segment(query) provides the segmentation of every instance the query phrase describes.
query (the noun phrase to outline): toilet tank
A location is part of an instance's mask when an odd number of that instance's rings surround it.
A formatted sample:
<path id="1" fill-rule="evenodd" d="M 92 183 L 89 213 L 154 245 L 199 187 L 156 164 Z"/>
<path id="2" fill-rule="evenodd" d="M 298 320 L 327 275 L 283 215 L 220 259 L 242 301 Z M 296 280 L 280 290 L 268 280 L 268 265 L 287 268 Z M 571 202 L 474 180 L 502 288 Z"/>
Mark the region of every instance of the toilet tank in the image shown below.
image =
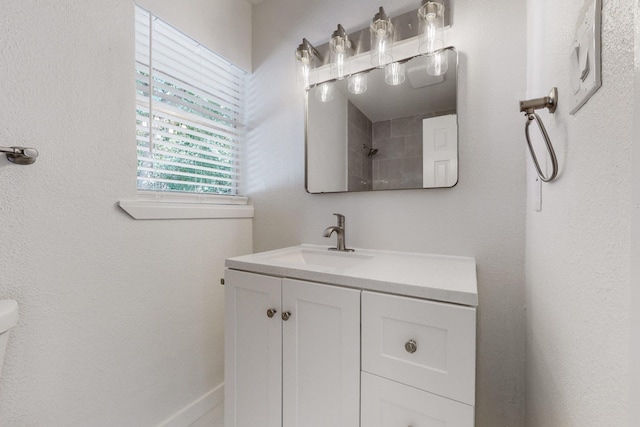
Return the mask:
<path id="1" fill-rule="evenodd" d="M 18 316 L 18 306 L 16 301 L 12 300 L 0 300 L 0 375 L 1 375 L 4 358 L 10 330 L 17 324 Z"/>

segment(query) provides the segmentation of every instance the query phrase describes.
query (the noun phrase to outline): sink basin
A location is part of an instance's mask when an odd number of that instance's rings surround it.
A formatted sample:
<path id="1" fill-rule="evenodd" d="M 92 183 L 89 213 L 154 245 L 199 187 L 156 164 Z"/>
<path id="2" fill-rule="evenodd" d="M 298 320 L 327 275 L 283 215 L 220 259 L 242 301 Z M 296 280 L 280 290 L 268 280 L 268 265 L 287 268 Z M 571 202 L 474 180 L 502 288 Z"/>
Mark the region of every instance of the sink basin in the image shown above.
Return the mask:
<path id="1" fill-rule="evenodd" d="M 287 251 L 281 251 L 265 258 L 265 261 L 287 265 L 313 266 L 324 267 L 334 269 L 347 269 L 358 265 L 373 258 L 372 256 L 358 254 L 350 252 L 343 252 L 324 250 L 318 250 L 301 247 L 295 247 Z"/>
<path id="2" fill-rule="evenodd" d="M 325 246 L 303 244 L 301 245 L 225 259 L 225 267 L 232 269 L 292 279 L 296 279 L 366 290 L 383 292 L 472 306 L 476 306 L 478 302 L 477 292 L 476 267 L 474 258 L 465 257 L 375 250 L 355 248 L 355 252 L 331 251 Z"/>

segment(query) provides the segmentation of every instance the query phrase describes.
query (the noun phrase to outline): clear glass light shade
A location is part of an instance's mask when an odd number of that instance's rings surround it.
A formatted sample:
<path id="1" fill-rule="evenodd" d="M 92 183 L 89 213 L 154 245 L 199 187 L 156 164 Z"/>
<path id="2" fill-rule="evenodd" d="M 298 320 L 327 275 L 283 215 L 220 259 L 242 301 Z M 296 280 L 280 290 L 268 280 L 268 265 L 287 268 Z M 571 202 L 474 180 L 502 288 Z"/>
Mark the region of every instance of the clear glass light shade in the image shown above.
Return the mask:
<path id="1" fill-rule="evenodd" d="M 405 80 L 405 67 L 404 63 L 395 62 L 395 63 L 388 64 L 385 68 L 385 82 L 389 85 L 393 86 L 402 84 Z"/>
<path id="2" fill-rule="evenodd" d="M 427 56 L 427 74 L 434 76 L 442 76 L 447 72 L 448 68 L 448 55 L 447 51 L 440 51 L 440 52 L 433 54 Z"/>
<path id="3" fill-rule="evenodd" d="M 428 56 L 427 63 L 427 72 L 431 75 L 443 75 L 448 70 L 448 58 L 446 52 L 440 51 L 445 47 L 444 26 L 444 18 L 445 8 L 443 4 L 436 1 L 423 1 L 423 5 L 418 9 L 418 15 L 420 26 L 419 52 Z"/>
<path id="4" fill-rule="evenodd" d="M 318 101 L 325 103 L 329 102 L 333 100 L 333 90 L 331 86 L 327 83 L 323 83 L 317 87 L 315 91 L 315 95 Z"/>
<path id="5" fill-rule="evenodd" d="M 350 93 L 357 94 L 362 94 L 366 92 L 367 88 L 367 74 L 357 74 L 350 77 L 348 81 L 348 89 Z"/>
<path id="6" fill-rule="evenodd" d="M 375 15 L 370 26 L 371 40 L 371 62 L 374 67 L 381 68 L 393 61 L 392 51 L 392 47 L 394 40 L 394 26 L 382 7 L 380 7 L 379 13 Z"/>
<path id="7" fill-rule="evenodd" d="M 349 60 L 352 54 L 351 42 L 341 25 L 338 25 L 338 29 L 334 32 L 330 41 L 330 64 L 331 75 L 339 80 L 342 80 L 350 75 L 350 62 Z"/>
<path id="8" fill-rule="evenodd" d="M 298 86 L 306 89 L 310 83 L 310 76 L 311 70 L 315 68 L 316 59 L 317 59 L 315 48 L 305 39 L 303 39 L 303 43 L 299 45 L 296 51 L 296 66 L 297 82 Z"/>

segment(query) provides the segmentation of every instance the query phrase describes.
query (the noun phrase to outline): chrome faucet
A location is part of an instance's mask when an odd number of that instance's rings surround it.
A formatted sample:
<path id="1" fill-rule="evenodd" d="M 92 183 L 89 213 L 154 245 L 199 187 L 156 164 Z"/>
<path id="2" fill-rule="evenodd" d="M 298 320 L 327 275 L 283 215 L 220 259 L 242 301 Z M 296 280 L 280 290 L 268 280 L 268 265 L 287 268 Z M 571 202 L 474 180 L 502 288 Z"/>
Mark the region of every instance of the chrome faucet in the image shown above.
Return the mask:
<path id="1" fill-rule="evenodd" d="M 337 226 L 332 226 L 328 227 L 324 230 L 323 237 L 329 238 L 334 231 L 337 237 L 337 246 L 329 248 L 329 250 L 343 251 L 348 252 L 353 252 L 355 249 L 349 249 L 345 247 L 345 219 L 344 215 L 337 213 L 333 213 L 337 218 Z"/>

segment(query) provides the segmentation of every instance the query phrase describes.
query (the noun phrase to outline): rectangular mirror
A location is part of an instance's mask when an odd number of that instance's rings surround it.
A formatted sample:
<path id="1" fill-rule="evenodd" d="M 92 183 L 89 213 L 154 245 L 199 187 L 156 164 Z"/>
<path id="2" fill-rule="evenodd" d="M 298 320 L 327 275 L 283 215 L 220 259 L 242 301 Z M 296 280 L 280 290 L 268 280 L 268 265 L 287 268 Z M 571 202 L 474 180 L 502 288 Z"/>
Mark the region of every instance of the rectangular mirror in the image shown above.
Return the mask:
<path id="1" fill-rule="evenodd" d="M 448 71 L 442 76 L 431 76 L 426 72 L 427 56 L 416 56 L 402 62 L 404 73 L 392 75 L 387 71 L 386 80 L 400 84 L 392 85 L 385 82 L 385 69 L 374 68 L 342 80 L 333 80 L 317 84 L 306 91 L 306 189 L 310 193 L 453 187 L 458 181 L 457 77 L 458 55 L 454 48 L 447 48 L 442 54 L 448 55 Z"/>

